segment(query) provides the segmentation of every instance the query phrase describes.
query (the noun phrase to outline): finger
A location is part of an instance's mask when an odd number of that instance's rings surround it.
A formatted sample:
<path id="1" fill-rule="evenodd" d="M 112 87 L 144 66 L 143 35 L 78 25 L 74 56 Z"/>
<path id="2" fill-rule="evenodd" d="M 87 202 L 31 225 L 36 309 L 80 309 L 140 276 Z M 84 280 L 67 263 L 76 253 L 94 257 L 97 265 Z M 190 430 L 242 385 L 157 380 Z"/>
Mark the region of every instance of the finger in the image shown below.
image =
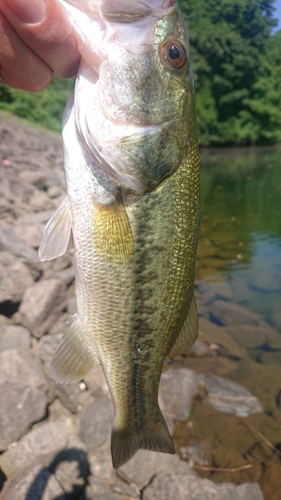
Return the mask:
<path id="1" fill-rule="evenodd" d="M 51 69 L 43 62 L 41 58 L 34 53 L 20 38 L 3 14 L 0 11 L 0 78 L 3 82 L 12 87 L 23 90 L 34 91 L 38 91 L 48 85 L 52 78 L 53 74 Z"/>
<path id="2" fill-rule="evenodd" d="M 70 77 L 77 73 L 80 58 L 73 30 L 63 10 L 56 0 L 0 0 L 0 8 L 15 30 L 25 43 L 29 47 L 51 68 L 56 76 L 63 77 Z"/>

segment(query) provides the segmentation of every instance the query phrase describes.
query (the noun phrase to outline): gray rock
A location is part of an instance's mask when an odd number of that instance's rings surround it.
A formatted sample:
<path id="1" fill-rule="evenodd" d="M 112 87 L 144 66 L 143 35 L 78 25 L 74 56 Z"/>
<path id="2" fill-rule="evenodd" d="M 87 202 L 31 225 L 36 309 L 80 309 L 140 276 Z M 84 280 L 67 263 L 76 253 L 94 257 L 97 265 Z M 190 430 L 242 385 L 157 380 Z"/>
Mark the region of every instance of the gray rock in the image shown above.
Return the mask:
<path id="1" fill-rule="evenodd" d="M 112 490 L 110 484 L 106 481 L 100 478 L 91 475 L 89 478 L 87 488 L 86 486 L 86 491 L 87 497 L 93 495 L 93 496 L 97 494 L 108 494 L 112 493 Z"/>
<path id="2" fill-rule="evenodd" d="M 51 360 L 53 356 L 58 348 L 60 341 L 62 337 L 62 334 L 51 335 L 46 335 L 40 338 L 39 342 L 38 343 L 38 351 L 40 358 L 46 366 L 48 369 L 51 362 Z"/>
<path id="3" fill-rule="evenodd" d="M 45 466 L 50 466 L 59 452 L 61 452 L 66 446 L 68 437 L 66 431 L 59 425 L 54 422 L 50 422 L 40 425 L 39 427 L 22 437 L 15 447 L 13 447 L 0 456 L 0 461 L 1 467 L 7 477 L 9 477 L 25 467 L 34 465 L 38 463 Z"/>
<path id="4" fill-rule="evenodd" d="M 79 434 L 82 440 L 87 446 L 88 450 L 93 451 L 98 447 L 105 443 L 111 429 L 113 421 L 113 406 L 112 401 L 108 398 L 100 398 L 90 403 L 84 407 L 79 416 L 79 425 L 80 429 Z"/>
<path id="5" fill-rule="evenodd" d="M 54 211 L 56 207 L 56 203 L 52 200 L 49 197 L 44 191 L 41 191 L 34 187 L 34 191 L 29 201 L 29 207 L 35 212 L 40 212 L 44 210 L 51 210 L 53 207 Z"/>
<path id="6" fill-rule="evenodd" d="M 47 280 L 43 280 L 34 284 L 34 285 L 26 290 L 19 310 L 22 320 L 22 324 L 30 329 L 35 337 L 39 338 L 44 335 L 59 317 L 66 306 L 66 292 L 65 285 L 60 280 L 54 279 Z"/>
<path id="7" fill-rule="evenodd" d="M 257 314 L 253 313 L 244 307 L 240 305 L 220 300 L 216 300 L 212 305 L 211 311 L 210 313 L 213 320 L 220 325 L 230 325 L 247 324 L 258 325 L 262 318 Z"/>
<path id="8" fill-rule="evenodd" d="M 71 321 L 72 315 L 66 312 L 62 314 L 58 319 L 52 326 L 49 330 L 48 333 L 50 335 L 62 334 L 66 332 L 68 330 L 69 326 L 69 322 Z"/>
<path id="9" fill-rule="evenodd" d="M 20 302 L 23 296 L 25 289 L 33 284 L 33 279 L 30 272 L 26 265 L 22 262 L 12 254 L 7 252 L 2 251 L 0 254 L 0 302 L 10 301 L 13 302 Z"/>
<path id="10" fill-rule="evenodd" d="M 97 398 L 104 396 L 109 396 L 109 390 L 101 365 L 97 365 L 85 378 L 84 380 L 88 389 L 91 394 L 92 395 Z"/>
<path id="11" fill-rule="evenodd" d="M 42 268 L 37 252 L 29 246 L 15 234 L 14 230 L 10 227 L 0 227 L 0 251 L 6 251 L 11 253 L 20 258 L 23 263 L 26 264 L 30 271 L 33 278 L 36 279 L 38 278 L 41 272 Z"/>
<path id="12" fill-rule="evenodd" d="M 75 433 L 77 429 L 76 428 L 76 417 L 66 408 L 62 404 L 60 400 L 57 398 L 49 405 L 48 410 L 49 415 L 48 417 L 49 421 L 58 423 L 62 427 L 69 433 Z M 81 444 L 81 440 L 80 441 Z"/>
<path id="13" fill-rule="evenodd" d="M 1 500 L 68 500 L 58 482 L 48 469 L 40 465 L 36 465 L 35 467 L 29 467 L 19 472 L 7 481 L 1 496 Z"/>
<path id="14" fill-rule="evenodd" d="M 27 430 L 31 424 L 43 418 L 45 412 L 47 402 L 45 394 L 34 386 L 28 386 L 23 384 L 2 380 L 0 382 L 0 451 L 4 451 L 10 444 L 20 438 Z"/>
<path id="15" fill-rule="evenodd" d="M 59 279 L 67 286 L 71 285 L 74 281 L 75 277 L 75 273 L 74 266 L 71 266 L 63 270 L 59 271 L 54 274 L 55 279 Z M 76 310 L 76 305 L 75 307 L 75 312 Z"/>
<path id="16" fill-rule="evenodd" d="M 41 368 L 39 364 L 32 355 L 28 351 L 22 350 L 11 349 L 0 352 L 0 379 L 8 381 L 38 388 L 43 390 L 47 390 L 47 384 Z"/>
<path id="17" fill-rule="evenodd" d="M 51 209 L 53 210 L 44 210 L 40 212 L 33 213 L 28 213 L 21 216 L 17 218 L 17 225 L 21 225 L 32 224 L 42 223 L 46 224 L 53 214 L 55 210 Z"/>
<path id="18" fill-rule="evenodd" d="M 228 483 L 216 484 L 209 480 L 190 475 L 186 476 L 177 474 L 162 472 L 155 477 L 150 485 L 143 491 L 143 500 L 230 500 L 263 500 L 263 495 L 259 485 L 252 483 L 237 486 Z"/>
<path id="19" fill-rule="evenodd" d="M 246 417 L 252 414 L 264 411 L 263 408 L 258 398 L 254 396 L 244 387 L 231 381 L 222 378 L 212 374 L 204 374 L 199 376 L 201 381 L 205 386 L 208 394 L 207 399 L 208 403 L 214 408 L 221 412 L 235 415 L 239 417 Z"/>
<path id="20" fill-rule="evenodd" d="M 71 412 L 76 413 L 80 409 L 80 400 L 79 398 L 81 393 L 80 384 L 79 382 L 74 384 L 59 384 L 55 383 L 55 394 L 60 400 L 64 407 L 70 410 Z"/>
<path id="21" fill-rule="evenodd" d="M 31 346 L 31 336 L 29 330 L 21 326 L 9 325 L 2 325 L 0 328 L 0 352 L 10 349 L 19 349 L 28 350 Z"/>
<path id="22" fill-rule="evenodd" d="M 159 389 L 159 395 L 164 403 L 165 413 L 177 420 L 184 420 L 188 418 L 190 413 L 193 398 L 198 386 L 199 380 L 197 375 L 191 370 L 183 368 L 181 369 L 171 370 L 162 374 Z"/>
<path id="23" fill-rule="evenodd" d="M 26 183 L 36 186 L 38 189 L 42 190 L 45 188 L 47 179 L 45 174 L 40 170 L 29 170 L 27 169 L 20 172 L 19 175 Z"/>
<path id="24" fill-rule="evenodd" d="M 68 252 L 62 256 L 52 261 L 46 261 L 42 263 L 43 273 L 43 275 L 44 279 L 53 278 L 54 278 L 55 274 L 61 271 L 68 269 L 72 264 L 72 259 L 73 261 L 71 254 Z"/>
<path id="25" fill-rule="evenodd" d="M 39 247 L 41 242 L 43 233 L 44 225 L 43 223 L 34 222 L 32 223 L 23 225 L 23 224 L 18 225 L 14 226 L 14 228 L 16 235 L 29 245 L 30 247 L 37 248 Z"/>
<path id="26" fill-rule="evenodd" d="M 154 452 L 141 449 L 132 457 L 130 461 L 118 469 L 118 474 L 128 482 L 136 484 L 141 491 L 146 486 L 147 486 L 155 474 L 161 472 L 188 475 L 196 475 L 194 471 L 189 466 L 187 463 L 179 459 L 178 455 L 171 455 L 158 452 Z M 178 497 L 175 496 L 173 500 Z"/>

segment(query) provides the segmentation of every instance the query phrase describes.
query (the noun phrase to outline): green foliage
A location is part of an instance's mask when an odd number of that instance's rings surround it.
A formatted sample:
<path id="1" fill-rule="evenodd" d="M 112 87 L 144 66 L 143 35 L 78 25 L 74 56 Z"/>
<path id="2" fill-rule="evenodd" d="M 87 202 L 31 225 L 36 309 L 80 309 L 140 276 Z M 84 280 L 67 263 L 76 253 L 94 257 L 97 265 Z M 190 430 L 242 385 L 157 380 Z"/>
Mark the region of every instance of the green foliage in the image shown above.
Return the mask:
<path id="1" fill-rule="evenodd" d="M 204 145 L 217 144 L 242 144 L 267 143 L 280 141 L 281 117 L 279 84 L 280 80 L 280 35 L 271 35 L 271 30 L 275 25 L 273 0 L 179 0 L 188 24 L 192 57 L 197 93 L 197 112 L 200 143 Z"/>
<path id="2" fill-rule="evenodd" d="M 54 77 L 50 85 L 40 92 L 36 93 L 26 92 L 14 89 L 6 86 L 0 81 L 0 108 L 7 110 L 19 116 L 39 125 L 50 129 L 59 132 L 61 131 L 61 124 L 63 111 L 74 84 L 74 79 L 66 80 L 61 80 Z"/>
<path id="3" fill-rule="evenodd" d="M 274 17 L 274 0 L 179 0 L 189 28 L 191 52 L 197 95 L 197 113 L 200 145 L 244 145 L 261 143 L 265 144 L 281 142 L 281 30 L 272 35 L 272 29 L 276 24 Z M 8 110 L 24 118 L 57 131 L 61 131 L 61 119 L 64 107 L 73 87 L 73 80 L 61 80 L 54 78 L 51 84 L 41 92 L 34 94 L 9 88 L 0 82 L 0 108 Z"/>

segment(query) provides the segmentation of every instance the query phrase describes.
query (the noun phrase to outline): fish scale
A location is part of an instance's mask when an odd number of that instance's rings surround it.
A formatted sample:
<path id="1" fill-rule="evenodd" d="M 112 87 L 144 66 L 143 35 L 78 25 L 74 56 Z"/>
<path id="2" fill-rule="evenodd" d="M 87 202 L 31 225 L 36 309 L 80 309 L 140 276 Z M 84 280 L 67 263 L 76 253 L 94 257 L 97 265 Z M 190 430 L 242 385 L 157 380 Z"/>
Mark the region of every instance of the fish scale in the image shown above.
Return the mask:
<path id="1" fill-rule="evenodd" d="M 50 260 L 65 252 L 72 231 L 74 248 L 77 312 L 53 359 L 51 367 L 56 381 L 69 383 L 81 379 L 98 363 L 102 365 L 114 403 L 115 415 L 111 445 L 113 464 L 116 468 L 127 461 L 139 448 L 174 453 L 174 447 L 158 403 L 158 386 L 165 356 L 172 358 L 192 345 L 197 335 L 197 317 L 194 296 L 194 273 L 199 221 L 199 162 L 193 78 L 189 59 L 187 34 L 183 19 L 175 2 L 164 2 L 165 8 L 148 9 L 131 0 L 129 17 L 124 11 L 124 1 L 114 3 L 97 1 L 98 12 L 88 13 L 86 0 L 80 4 L 81 10 L 94 17 L 96 27 L 99 22 L 97 15 L 103 15 L 101 30 L 106 25 L 116 32 L 114 40 L 105 33 L 87 41 L 81 25 L 78 31 L 86 44 L 92 43 L 93 53 L 99 53 L 99 61 L 104 58 L 98 77 L 93 75 L 89 61 L 82 59 L 74 94 L 65 111 L 63 129 L 67 199 L 47 224 L 39 253 L 41 260 Z M 147 45 L 131 49 L 121 41 L 128 38 L 128 30 L 146 26 L 147 15 Z M 166 43 L 176 43 L 183 63 L 179 70 L 174 69 L 174 58 L 168 61 L 161 56 Z M 145 82 L 147 73 L 151 75 L 148 95 L 140 81 Z M 110 46 L 120 63 L 111 57 Z M 119 21 L 111 26 L 112 18 Z M 106 9 L 111 11 L 107 20 Z M 76 0 L 71 5 L 80 6 Z"/>

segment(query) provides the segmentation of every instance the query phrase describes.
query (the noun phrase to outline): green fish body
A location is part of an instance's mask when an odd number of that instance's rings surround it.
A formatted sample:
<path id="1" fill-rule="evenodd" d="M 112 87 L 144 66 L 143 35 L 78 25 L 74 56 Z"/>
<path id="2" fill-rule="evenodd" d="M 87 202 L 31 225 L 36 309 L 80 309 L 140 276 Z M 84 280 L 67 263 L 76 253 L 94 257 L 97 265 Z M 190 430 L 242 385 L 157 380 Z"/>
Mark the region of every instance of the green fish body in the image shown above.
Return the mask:
<path id="1" fill-rule="evenodd" d="M 41 260 L 50 260 L 64 254 L 72 232 L 74 242 L 77 312 L 52 362 L 53 377 L 59 382 L 74 382 L 81 379 L 98 363 L 102 365 L 114 403 L 115 419 L 112 434 L 112 456 L 114 468 L 124 464 L 139 448 L 174 453 L 173 443 L 158 405 L 158 386 L 165 356 L 172 358 L 192 345 L 197 335 L 197 317 L 194 296 L 194 273 L 199 221 L 199 161 L 195 111 L 194 83 L 190 64 L 187 31 L 178 6 L 172 2 L 157 1 L 162 5 L 151 7 L 145 2 L 130 1 L 129 15 L 124 9 L 124 0 L 114 2 L 106 1 L 95 2 L 96 11 L 84 11 L 85 18 L 90 16 L 97 31 L 93 41 L 82 37 L 88 28 L 75 26 L 85 48 L 74 93 L 66 108 L 63 129 L 67 197 L 46 226 L 39 253 Z M 71 1 L 70 14 L 79 2 Z"/>

